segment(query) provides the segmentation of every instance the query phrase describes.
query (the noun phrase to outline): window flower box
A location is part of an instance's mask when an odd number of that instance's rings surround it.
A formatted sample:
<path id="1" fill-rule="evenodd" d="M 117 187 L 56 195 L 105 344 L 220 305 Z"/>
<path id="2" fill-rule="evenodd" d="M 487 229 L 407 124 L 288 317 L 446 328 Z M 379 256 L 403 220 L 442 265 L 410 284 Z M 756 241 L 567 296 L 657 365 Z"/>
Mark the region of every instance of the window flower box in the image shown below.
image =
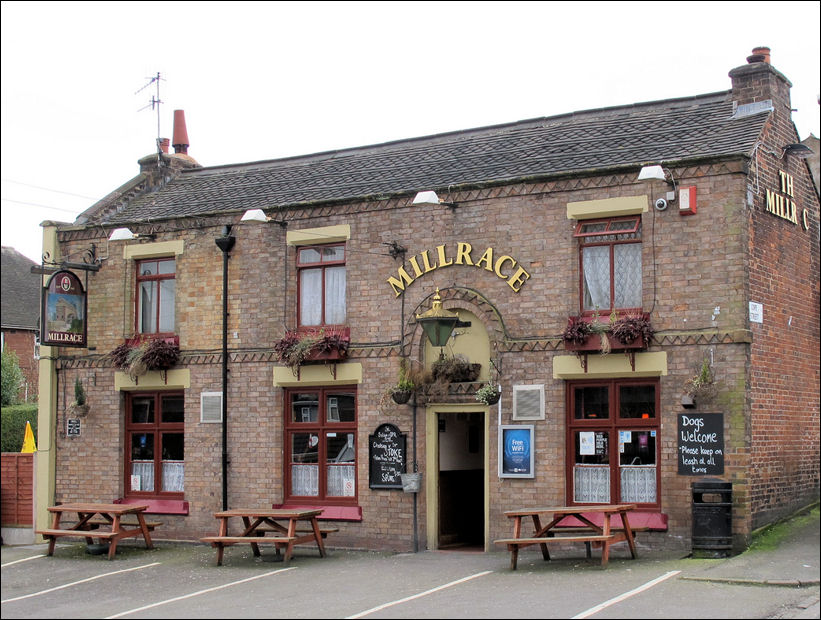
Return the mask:
<path id="1" fill-rule="evenodd" d="M 285 336 L 274 343 L 274 351 L 279 361 L 287 365 L 297 376 L 300 365 L 314 362 L 334 362 L 341 361 L 347 358 L 350 341 L 350 329 L 346 327 L 287 330 Z"/>
<path id="2" fill-rule="evenodd" d="M 568 323 L 563 335 L 566 350 L 585 354 L 594 351 L 605 353 L 612 351 L 632 351 L 646 349 L 652 340 L 654 333 L 648 313 L 633 313 L 617 317 L 613 316 L 608 322 L 600 322 L 597 316 L 588 317 L 584 316 L 574 316 L 569 318 Z"/>
<path id="3" fill-rule="evenodd" d="M 180 350 L 177 337 L 159 337 L 153 338 L 142 335 L 127 339 L 113 350 L 110 354 L 115 367 L 128 373 L 133 380 L 149 371 L 157 370 L 165 372 L 177 364 L 180 356 Z"/>

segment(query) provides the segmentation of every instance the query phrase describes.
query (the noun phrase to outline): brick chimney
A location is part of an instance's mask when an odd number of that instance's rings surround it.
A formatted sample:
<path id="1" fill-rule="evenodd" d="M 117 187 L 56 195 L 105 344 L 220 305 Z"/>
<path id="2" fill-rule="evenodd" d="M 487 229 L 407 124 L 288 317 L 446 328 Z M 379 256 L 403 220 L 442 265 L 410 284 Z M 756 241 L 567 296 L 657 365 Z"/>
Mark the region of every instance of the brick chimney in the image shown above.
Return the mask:
<path id="1" fill-rule="evenodd" d="M 185 121 L 184 110 L 174 110 L 173 144 L 175 153 L 183 154 L 187 154 L 189 142 Z"/>
<path id="2" fill-rule="evenodd" d="M 738 105 L 756 103 L 771 100 L 776 115 L 785 119 L 791 119 L 790 89 L 792 85 L 790 81 L 770 64 L 770 47 L 755 47 L 747 58 L 747 64 L 736 68 L 729 72 L 732 82 L 732 99 Z"/>

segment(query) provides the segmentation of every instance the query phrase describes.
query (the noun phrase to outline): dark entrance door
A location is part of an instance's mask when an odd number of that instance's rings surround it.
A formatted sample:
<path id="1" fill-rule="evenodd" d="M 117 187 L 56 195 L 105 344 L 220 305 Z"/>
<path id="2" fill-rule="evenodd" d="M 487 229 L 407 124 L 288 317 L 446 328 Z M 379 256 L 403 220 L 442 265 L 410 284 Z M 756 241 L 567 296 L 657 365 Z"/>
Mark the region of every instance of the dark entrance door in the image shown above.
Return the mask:
<path id="1" fill-rule="evenodd" d="M 439 549 L 484 547 L 484 421 L 482 413 L 438 413 L 439 441 L 439 470 L 438 474 L 439 504 Z"/>

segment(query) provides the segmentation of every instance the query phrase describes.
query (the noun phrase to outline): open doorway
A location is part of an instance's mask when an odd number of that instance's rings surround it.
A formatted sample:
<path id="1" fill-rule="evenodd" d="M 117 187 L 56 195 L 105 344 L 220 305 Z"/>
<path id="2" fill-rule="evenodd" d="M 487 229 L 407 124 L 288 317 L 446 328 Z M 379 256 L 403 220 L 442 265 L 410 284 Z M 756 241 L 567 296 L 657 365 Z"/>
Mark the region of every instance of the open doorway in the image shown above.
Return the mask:
<path id="1" fill-rule="evenodd" d="M 485 477 L 484 414 L 479 412 L 438 413 L 438 508 L 438 549 L 484 549 L 485 513 Z"/>

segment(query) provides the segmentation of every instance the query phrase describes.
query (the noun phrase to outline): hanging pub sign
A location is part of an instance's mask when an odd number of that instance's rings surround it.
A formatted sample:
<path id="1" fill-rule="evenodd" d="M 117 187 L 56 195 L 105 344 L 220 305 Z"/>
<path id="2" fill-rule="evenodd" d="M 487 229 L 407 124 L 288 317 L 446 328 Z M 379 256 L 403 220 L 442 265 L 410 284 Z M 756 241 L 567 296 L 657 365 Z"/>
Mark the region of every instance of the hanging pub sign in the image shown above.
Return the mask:
<path id="1" fill-rule="evenodd" d="M 698 476 L 711 475 L 720 475 L 724 473 L 724 417 L 722 413 L 688 414 L 678 414 L 678 474 Z"/>
<path id="2" fill-rule="evenodd" d="M 395 425 L 386 423 L 377 427 L 374 434 L 369 435 L 369 488 L 402 488 L 401 474 L 406 473 L 406 434 L 401 433 Z"/>
<path id="3" fill-rule="evenodd" d="M 87 337 L 86 306 L 86 296 L 79 278 L 73 273 L 69 271 L 58 271 L 52 275 L 45 288 L 43 299 L 43 307 L 41 313 L 41 344 L 46 345 L 73 347 L 86 347 Z"/>

